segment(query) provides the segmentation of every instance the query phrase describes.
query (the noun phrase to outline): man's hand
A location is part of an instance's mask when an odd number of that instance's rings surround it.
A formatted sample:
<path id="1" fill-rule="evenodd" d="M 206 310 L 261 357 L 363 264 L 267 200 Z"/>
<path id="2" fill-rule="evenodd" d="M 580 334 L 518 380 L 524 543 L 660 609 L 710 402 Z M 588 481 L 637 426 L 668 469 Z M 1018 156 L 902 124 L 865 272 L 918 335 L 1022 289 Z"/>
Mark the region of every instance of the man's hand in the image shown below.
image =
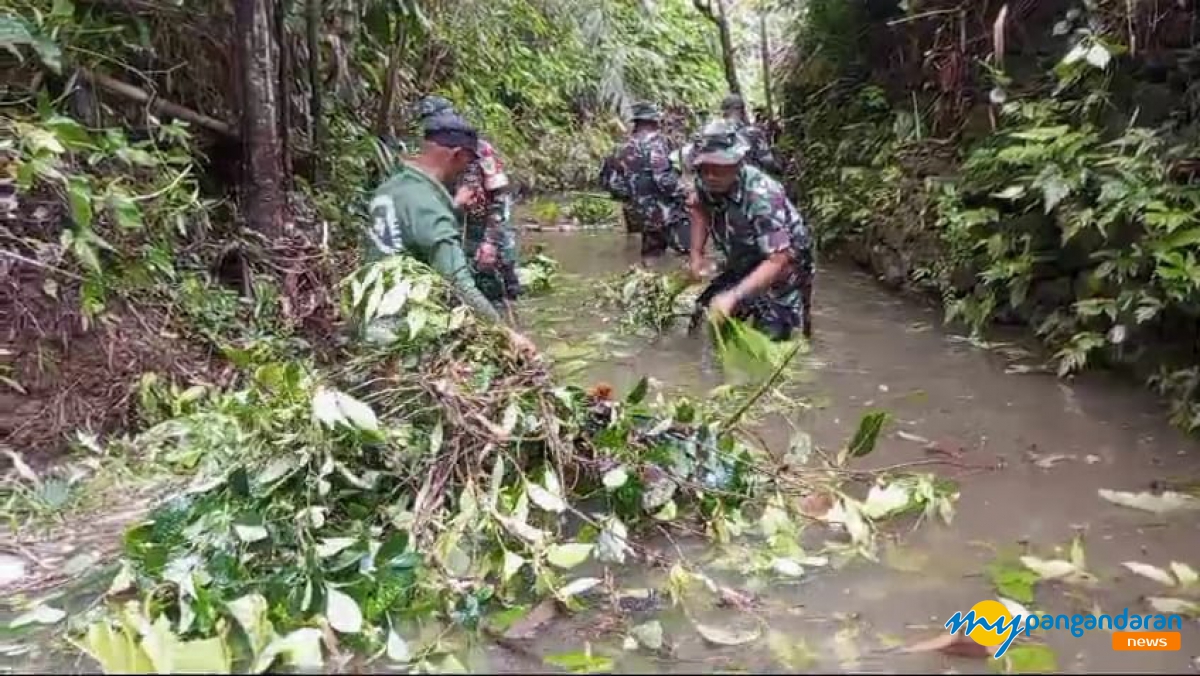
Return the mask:
<path id="1" fill-rule="evenodd" d="M 692 255 L 689 260 L 689 271 L 693 279 L 697 281 L 704 279 L 706 270 L 705 259 L 701 256 Z"/>
<path id="2" fill-rule="evenodd" d="M 538 356 L 538 351 L 536 345 L 526 337 L 512 328 L 507 329 L 509 337 L 512 343 L 522 355 L 532 358 Z"/>
<path id="3" fill-rule="evenodd" d="M 476 251 L 475 256 L 475 261 L 479 269 L 485 271 L 493 269 L 496 265 L 499 257 L 498 248 L 493 244 L 489 242 L 482 242 Z"/>
<path id="4" fill-rule="evenodd" d="M 714 297 L 709 307 L 710 314 L 719 321 L 732 317 L 740 299 L 734 290 L 730 290 L 721 293 Z"/>
<path id="5" fill-rule="evenodd" d="M 469 186 L 460 186 L 456 192 L 454 199 L 454 202 L 457 207 L 461 208 L 474 203 L 476 200 L 477 191 L 473 188 Z"/>

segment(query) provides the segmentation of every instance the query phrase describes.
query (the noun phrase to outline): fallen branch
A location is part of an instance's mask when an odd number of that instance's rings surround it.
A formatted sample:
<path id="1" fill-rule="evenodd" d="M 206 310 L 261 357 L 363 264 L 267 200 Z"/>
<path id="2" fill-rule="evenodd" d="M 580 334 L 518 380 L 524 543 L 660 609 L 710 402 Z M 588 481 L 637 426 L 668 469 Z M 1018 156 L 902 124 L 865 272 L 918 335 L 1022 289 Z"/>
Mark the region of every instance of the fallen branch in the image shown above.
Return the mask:
<path id="1" fill-rule="evenodd" d="M 182 119 L 233 139 L 239 138 L 232 126 L 224 122 L 150 94 L 140 88 L 103 74 L 80 68 L 79 73 L 91 83 L 105 90 L 136 102 L 148 105 L 155 114 L 163 114 Z"/>

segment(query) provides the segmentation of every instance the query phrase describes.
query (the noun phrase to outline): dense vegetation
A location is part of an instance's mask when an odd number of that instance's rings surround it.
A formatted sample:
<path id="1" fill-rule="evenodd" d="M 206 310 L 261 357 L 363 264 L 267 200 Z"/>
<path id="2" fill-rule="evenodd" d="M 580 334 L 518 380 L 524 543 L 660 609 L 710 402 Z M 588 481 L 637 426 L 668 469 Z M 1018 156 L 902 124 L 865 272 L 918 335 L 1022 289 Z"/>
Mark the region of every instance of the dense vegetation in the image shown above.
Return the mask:
<path id="1" fill-rule="evenodd" d="M 827 248 L 841 248 L 890 282 L 924 287 L 943 297 L 950 319 L 963 319 L 978 332 L 993 321 L 1028 323 L 1054 348 L 1058 372 L 1064 375 L 1094 363 L 1137 366 L 1171 401 L 1175 422 L 1192 430 L 1200 425 L 1196 360 L 1200 275 L 1197 271 L 1199 191 L 1193 182 L 1196 141 L 1194 3 L 1053 2 L 989 3 L 810 0 L 797 21 L 784 94 L 789 144 L 801 163 L 804 201 Z"/>
<path id="2" fill-rule="evenodd" d="M 0 304 L 15 310 L 5 317 L 4 338 L 12 358 L 5 370 L 0 436 L 17 447 L 54 448 L 80 425 L 103 431 L 128 416 L 128 386 L 145 370 L 224 381 L 231 373 L 212 358 L 329 342 L 337 314 L 331 287 L 353 266 L 366 193 L 395 159 L 391 141 L 410 130 L 409 106 L 420 94 L 438 92 L 454 100 L 500 149 L 520 187 L 558 190 L 590 182 L 629 101 L 642 96 L 669 105 L 709 108 L 719 95 L 723 82 L 716 35 L 709 22 L 683 0 L 646 5 L 628 0 L 589 3 L 586 13 L 574 11 L 568 2 L 507 0 L 498 3 L 316 0 L 251 3 L 255 13 L 235 16 L 225 3 L 201 3 L 19 0 L 0 13 L 0 57 L 5 59 L 3 130 L 4 182 L 5 252 Z M 30 416 L 49 405 L 57 415 Z"/>

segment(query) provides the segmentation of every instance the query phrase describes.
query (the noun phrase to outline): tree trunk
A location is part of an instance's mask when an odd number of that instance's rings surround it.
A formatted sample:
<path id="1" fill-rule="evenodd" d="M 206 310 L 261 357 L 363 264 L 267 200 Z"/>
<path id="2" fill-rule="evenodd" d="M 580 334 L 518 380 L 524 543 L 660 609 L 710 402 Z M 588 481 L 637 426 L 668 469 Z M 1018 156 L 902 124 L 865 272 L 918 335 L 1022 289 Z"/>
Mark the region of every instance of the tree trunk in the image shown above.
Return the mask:
<path id="1" fill-rule="evenodd" d="M 731 93 L 741 95 L 741 90 L 737 72 L 734 47 L 726 9 L 726 0 L 713 0 L 717 7 L 717 24 L 722 51 L 722 55 L 726 79 Z"/>
<path id="2" fill-rule="evenodd" d="M 742 94 L 737 73 L 733 42 L 731 32 L 728 21 L 725 0 L 692 0 L 693 6 L 702 14 L 716 25 L 721 46 L 723 67 L 728 86 L 731 93 Z M 712 8 L 715 2 L 716 9 Z"/>
<path id="3" fill-rule="evenodd" d="M 765 111 L 768 118 L 773 117 L 773 101 L 771 85 L 770 50 L 769 36 L 767 30 L 767 22 L 766 9 L 760 11 L 760 39 L 762 67 L 762 73 Z"/>
<path id="4" fill-rule="evenodd" d="M 322 7 L 321 0 L 306 0 L 306 18 L 308 61 L 308 75 L 310 90 L 310 133 L 312 156 L 311 179 L 314 184 L 320 182 L 321 170 L 322 147 L 324 142 L 324 131 L 320 74 L 321 58 L 319 31 L 322 15 Z"/>
<path id="5" fill-rule="evenodd" d="M 277 58 L 272 38 L 271 0 L 234 0 L 236 48 L 240 69 L 242 97 L 241 121 L 245 170 L 242 189 L 242 205 L 247 225 L 271 237 L 282 233 L 284 226 L 283 184 L 277 91 L 274 80 L 277 74 Z"/>
<path id="6" fill-rule="evenodd" d="M 283 173 L 284 199 L 288 200 L 288 193 L 292 187 L 292 159 L 290 138 L 291 126 L 291 102 L 290 98 L 293 73 L 290 45 L 286 30 L 286 20 L 292 5 L 292 0 L 279 0 L 275 9 L 275 41 L 278 46 L 279 62 L 279 69 L 276 81 L 278 85 L 280 145 L 281 151 L 281 162 Z"/>
<path id="7" fill-rule="evenodd" d="M 398 86 L 399 71 L 406 48 L 408 32 L 399 27 L 399 35 L 394 38 L 393 49 L 389 56 L 388 66 L 385 78 L 383 94 L 377 114 L 375 129 L 376 135 L 382 137 L 391 131 L 390 117 L 396 90 Z"/>

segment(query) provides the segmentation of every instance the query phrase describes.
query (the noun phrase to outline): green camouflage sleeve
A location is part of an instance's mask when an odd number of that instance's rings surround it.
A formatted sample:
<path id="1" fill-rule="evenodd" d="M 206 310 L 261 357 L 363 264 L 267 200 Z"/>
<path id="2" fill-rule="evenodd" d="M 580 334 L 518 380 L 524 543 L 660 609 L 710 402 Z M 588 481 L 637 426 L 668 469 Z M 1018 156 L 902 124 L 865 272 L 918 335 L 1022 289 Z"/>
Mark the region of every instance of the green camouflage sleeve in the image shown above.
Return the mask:
<path id="1" fill-rule="evenodd" d="M 665 137 L 657 136 L 650 144 L 650 165 L 654 181 L 662 194 L 669 195 L 677 193 L 680 189 L 678 176 L 671 163 L 671 150 Z"/>
<path id="2" fill-rule="evenodd" d="M 807 228 L 796 209 L 791 203 L 780 184 L 766 176 L 760 175 L 747 189 L 748 208 L 758 248 L 766 256 L 788 251 L 798 260 L 802 253 L 810 247 Z"/>

